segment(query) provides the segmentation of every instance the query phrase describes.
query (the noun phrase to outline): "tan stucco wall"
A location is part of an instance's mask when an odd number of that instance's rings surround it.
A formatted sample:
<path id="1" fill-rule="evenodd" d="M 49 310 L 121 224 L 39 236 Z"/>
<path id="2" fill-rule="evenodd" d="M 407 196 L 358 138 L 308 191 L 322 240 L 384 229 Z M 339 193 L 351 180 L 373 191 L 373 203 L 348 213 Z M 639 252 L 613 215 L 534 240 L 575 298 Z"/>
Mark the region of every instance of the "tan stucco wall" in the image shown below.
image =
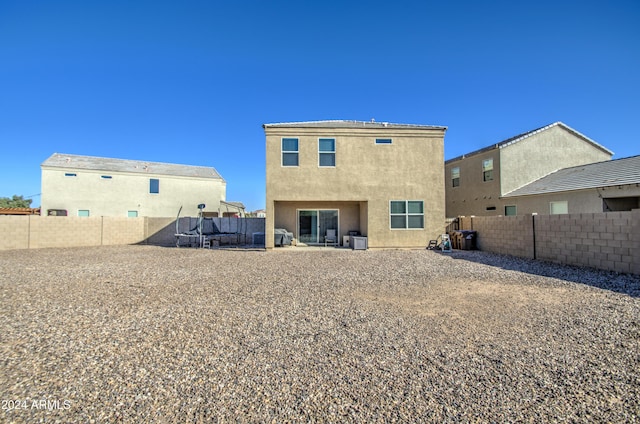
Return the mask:
<path id="1" fill-rule="evenodd" d="M 603 198 L 640 197 L 640 187 L 630 186 L 621 186 L 602 189 L 591 189 L 567 192 L 546 194 L 542 195 L 521 196 L 503 199 L 503 203 L 508 204 L 517 205 L 517 215 L 536 213 L 540 215 L 550 215 L 550 202 L 563 201 L 567 201 L 568 211 L 569 214 L 585 213 L 603 213 Z M 639 207 L 636 203 L 635 208 Z"/>
<path id="2" fill-rule="evenodd" d="M 112 172 L 105 172 L 69 169 L 70 170 L 42 168 L 42 213 L 46 214 L 48 209 L 66 209 L 69 216 L 77 216 L 79 210 L 90 210 L 90 216 L 114 216 L 127 217 L 127 211 L 136 210 L 139 217 L 171 217 L 176 215 L 182 204 L 182 215 L 198 215 L 197 204 L 206 203 L 206 211 L 219 211 L 220 200 L 225 200 L 226 192 L 226 182 L 220 180 L 148 174 L 143 175 Z M 159 194 L 149 194 L 149 181 L 152 177 L 159 179 Z M 65 172 L 76 173 L 75 177 L 66 177 Z M 111 175 L 111 179 L 102 179 L 101 175 Z"/>
<path id="3" fill-rule="evenodd" d="M 500 193 L 501 160 L 498 148 L 456 161 L 445 164 L 446 204 L 446 216 L 451 217 L 463 215 L 474 215 L 478 216 L 503 214 L 503 208 L 501 208 Z M 483 172 L 482 165 L 484 160 L 493 158 L 493 181 L 483 181 Z M 460 167 L 460 184 L 457 188 L 452 186 L 451 170 L 456 167 Z M 496 207 L 496 211 L 487 211 L 486 207 Z"/>
<path id="4" fill-rule="evenodd" d="M 364 202 L 359 209 L 360 231 L 368 236 L 369 247 L 413 247 L 424 246 L 444 228 L 443 146 L 444 130 L 432 129 L 398 129 L 300 128 L 266 127 L 266 151 L 267 247 L 273 246 L 273 230 L 278 218 L 274 216 L 276 202 Z M 423 200 L 425 211 L 425 228 L 418 230 L 391 230 L 389 220 L 389 200 Z M 281 137 L 295 137 L 299 139 L 299 167 L 281 167 Z M 318 167 L 318 141 L 320 137 L 336 138 L 336 166 L 331 168 Z M 375 138 L 393 138 L 392 145 L 375 145 Z M 341 232 L 350 230 L 341 226 Z"/>
<path id="5" fill-rule="evenodd" d="M 505 205 L 514 205 L 513 201 L 501 199 L 502 195 L 536 180 L 558 169 L 612 159 L 611 155 L 582 138 L 560 126 L 554 126 L 509 145 L 474 154 L 445 164 L 446 210 L 446 217 L 465 216 L 491 216 L 504 215 Z M 494 161 L 494 181 L 485 183 L 482 178 L 482 161 L 492 157 Z M 460 167 L 460 186 L 452 188 L 451 169 L 455 167 Z M 488 207 L 495 207 L 495 210 L 487 210 Z"/>
<path id="6" fill-rule="evenodd" d="M 559 126 L 555 126 L 511 145 L 500 148 L 501 162 L 501 195 L 510 192 L 559 169 L 607 160 L 611 160 L 611 155 L 607 153 L 590 143 Z"/>

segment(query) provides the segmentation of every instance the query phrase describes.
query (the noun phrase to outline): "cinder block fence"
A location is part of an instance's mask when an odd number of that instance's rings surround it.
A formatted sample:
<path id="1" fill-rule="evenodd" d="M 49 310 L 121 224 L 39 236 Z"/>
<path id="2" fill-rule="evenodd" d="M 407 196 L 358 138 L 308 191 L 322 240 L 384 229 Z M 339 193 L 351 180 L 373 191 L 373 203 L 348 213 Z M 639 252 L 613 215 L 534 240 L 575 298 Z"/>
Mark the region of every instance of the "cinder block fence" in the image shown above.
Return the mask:
<path id="1" fill-rule="evenodd" d="M 82 217 L 25 215 L 21 216 L 0 215 L 0 250 L 43 248 L 138 244 L 146 244 L 166 246 L 175 246 L 176 218 Z M 238 239 L 241 244 L 251 243 L 252 232 L 264 232 L 264 218 L 240 218 L 244 223 L 234 227 L 226 222 L 237 218 L 214 218 L 220 220 L 218 226 L 224 231 L 242 229 L 243 233 Z M 180 230 L 190 229 L 193 222 L 198 221 L 193 218 L 183 217 L 180 222 Z"/>
<path id="2" fill-rule="evenodd" d="M 459 228 L 477 231 L 477 245 L 480 250 L 579 266 L 585 266 L 625 273 L 640 274 L 640 208 L 626 212 L 586 213 L 580 214 L 507 216 L 489 217 L 459 217 Z"/>

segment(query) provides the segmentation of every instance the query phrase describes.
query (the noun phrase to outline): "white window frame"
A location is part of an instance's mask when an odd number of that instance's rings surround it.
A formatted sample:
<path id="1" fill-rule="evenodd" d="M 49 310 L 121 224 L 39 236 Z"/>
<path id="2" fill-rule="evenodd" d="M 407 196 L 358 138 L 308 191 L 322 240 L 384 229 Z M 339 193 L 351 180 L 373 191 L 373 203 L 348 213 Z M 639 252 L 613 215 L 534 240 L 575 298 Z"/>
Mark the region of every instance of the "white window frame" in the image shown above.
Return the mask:
<path id="1" fill-rule="evenodd" d="M 281 167 L 299 167 L 300 163 L 300 158 L 299 154 L 300 146 L 300 141 L 298 137 L 282 137 L 280 146 L 281 148 Z M 285 154 L 294 154 L 295 152 L 297 159 L 297 165 L 284 165 L 284 158 Z M 284 150 L 284 140 L 296 140 L 297 150 Z"/>
<path id="2" fill-rule="evenodd" d="M 336 168 L 336 155 L 337 145 L 335 137 L 318 137 L 318 167 L 325 168 Z M 333 140 L 333 151 L 326 151 L 320 150 L 320 144 L 321 140 Z M 333 165 L 322 165 L 320 159 L 322 155 L 333 155 Z"/>
<path id="3" fill-rule="evenodd" d="M 389 200 L 389 228 L 392 230 L 424 230 L 425 226 L 424 211 L 424 200 Z M 422 227 L 409 227 L 409 217 L 422 216 Z M 398 217 L 403 215 L 405 218 L 405 222 L 404 227 L 401 228 L 392 226 L 392 217 Z M 404 201 L 405 208 L 405 212 L 401 213 L 392 213 L 392 204 L 395 202 L 399 203 Z M 409 212 L 409 202 L 420 202 L 422 211 L 421 213 Z"/>

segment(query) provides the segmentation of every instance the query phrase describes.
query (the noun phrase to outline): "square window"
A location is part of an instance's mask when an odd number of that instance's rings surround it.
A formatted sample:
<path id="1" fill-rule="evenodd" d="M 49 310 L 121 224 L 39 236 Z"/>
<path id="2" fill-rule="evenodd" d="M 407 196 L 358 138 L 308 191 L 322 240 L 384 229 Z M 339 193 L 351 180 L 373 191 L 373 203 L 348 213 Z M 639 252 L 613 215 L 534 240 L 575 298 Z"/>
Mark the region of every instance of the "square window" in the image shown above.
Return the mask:
<path id="1" fill-rule="evenodd" d="M 159 180 L 157 179 L 150 179 L 150 187 L 149 192 L 152 194 L 158 194 L 159 192 Z"/>
<path id="2" fill-rule="evenodd" d="M 568 202 L 566 201 L 558 201 L 554 202 L 550 202 L 550 214 L 554 215 L 555 214 L 568 214 Z"/>
<path id="3" fill-rule="evenodd" d="M 281 147 L 282 155 L 282 166 L 299 166 L 299 144 L 297 138 L 282 138 L 282 143 Z"/>
<path id="4" fill-rule="evenodd" d="M 390 225 L 391 229 L 424 229 L 424 201 L 390 201 Z"/>
<path id="5" fill-rule="evenodd" d="M 391 228 L 394 229 L 402 229 L 406 228 L 406 219 L 405 215 L 397 216 L 392 215 L 391 218 Z"/>
<path id="6" fill-rule="evenodd" d="M 517 211 L 516 206 L 510 205 L 512 206 L 505 206 L 505 213 L 504 211 L 505 216 L 513 216 L 517 215 Z"/>
<path id="7" fill-rule="evenodd" d="M 335 139 L 331 138 L 321 138 L 318 140 L 319 158 L 319 166 L 324 167 L 335 167 L 335 150 L 336 152 L 335 143 Z"/>

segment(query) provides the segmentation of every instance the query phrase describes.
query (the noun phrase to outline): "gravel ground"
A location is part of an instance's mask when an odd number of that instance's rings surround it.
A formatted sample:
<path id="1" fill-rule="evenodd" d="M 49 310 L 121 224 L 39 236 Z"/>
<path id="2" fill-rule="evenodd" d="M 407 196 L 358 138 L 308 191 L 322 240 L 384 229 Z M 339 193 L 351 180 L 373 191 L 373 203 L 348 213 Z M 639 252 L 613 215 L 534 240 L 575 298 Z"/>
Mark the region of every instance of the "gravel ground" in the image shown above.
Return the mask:
<path id="1" fill-rule="evenodd" d="M 280 249 L 274 252 L 164 248 L 149 246 L 0 251 L 0 357 L 1 422 L 561 422 L 640 422 L 640 277 L 568 267 L 479 252 L 371 251 Z"/>

